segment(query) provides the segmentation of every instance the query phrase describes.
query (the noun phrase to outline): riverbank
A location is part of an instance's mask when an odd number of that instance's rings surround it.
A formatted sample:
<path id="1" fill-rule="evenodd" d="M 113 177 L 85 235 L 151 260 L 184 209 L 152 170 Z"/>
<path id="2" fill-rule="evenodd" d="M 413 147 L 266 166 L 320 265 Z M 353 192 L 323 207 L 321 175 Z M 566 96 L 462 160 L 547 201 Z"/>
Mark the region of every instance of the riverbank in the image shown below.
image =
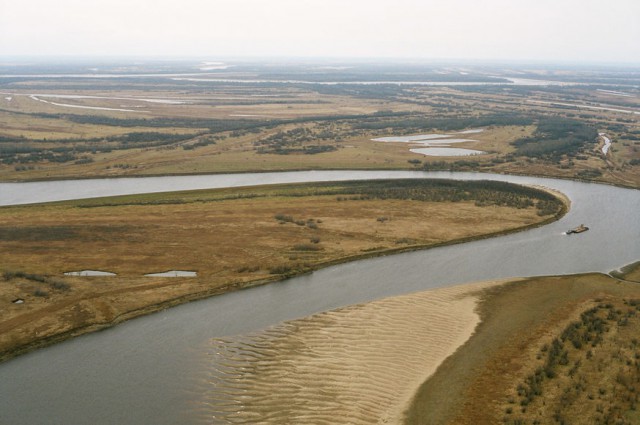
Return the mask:
<path id="1" fill-rule="evenodd" d="M 302 188 L 307 195 L 316 185 L 233 189 L 67 202 L 45 206 L 3 208 L 0 221 L 11 225 L 7 238 L 0 242 L 6 246 L 3 269 L 19 268 L 44 277 L 60 275 L 64 271 L 92 269 L 118 272 L 116 277 L 64 277 L 64 286 L 45 279 L 12 278 L 3 286 L 0 296 L 7 307 L 0 323 L 0 343 L 2 360 L 81 334 L 109 327 L 126 320 L 193 300 L 275 281 L 348 261 L 486 238 L 539 226 L 560 218 L 567 210 L 566 204 L 551 215 L 539 216 L 536 209 L 473 205 L 467 202 L 435 203 L 397 199 L 383 200 L 365 199 L 337 200 L 336 195 L 300 196 Z M 142 273 L 169 269 L 198 270 L 198 278 L 144 278 Z M 20 304 L 11 303 L 16 297 L 25 300 Z M 336 190 L 336 183 L 323 188 Z M 44 296 L 35 294 L 38 290 L 47 292 Z M 348 198 L 349 194 L 342 191 L 340 196 Z"/>
<path id="2" fill-rule="evenodd" d="M 542 423 L 551 423 L 557 415 L 573 423 L 593 423 L 596 418 L 613 418 L 623 423 L 636 423 L 638 419 L 633 400 L 621 396 L 628 388 L 619 377 L 634 379 L 633 357 L 637 351 L 631 337 L 640 327 L 636 312 L 640 289 L 637 283 L 626 282 L 601 274 L 575 275 L 531 278 L 490 288 L 483 293 L 478 309 L 481 321 L 472 337 L 453 355 L 445 360 L 435 374 L 425 381 L 417 392 L 404 418 L 405 424 L 431 424 L 516 423 L 536 419 Z M 587 329 L 601 329 L 592 336 Z M 590 327 L 590 320 L 601 324 Z M 559 351 L 550 350 L 557 345 Z"/>

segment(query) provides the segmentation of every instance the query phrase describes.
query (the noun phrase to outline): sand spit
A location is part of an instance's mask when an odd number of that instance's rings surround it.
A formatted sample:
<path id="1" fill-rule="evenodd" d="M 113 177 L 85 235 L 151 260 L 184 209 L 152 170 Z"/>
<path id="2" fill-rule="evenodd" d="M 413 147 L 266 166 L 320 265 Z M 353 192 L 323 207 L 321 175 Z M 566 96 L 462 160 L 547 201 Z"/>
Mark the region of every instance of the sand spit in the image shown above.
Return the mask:
<path id="1" fill-rule="evenodd" d="M 202 389 L 204 396 L 200 407 L 203 423 L 244 424 L 353 424 L 400 423 L 404 412 L 418 387 L 434 372 L 442 361 L 450 355 L 470 337 L 479 322 L 475 309 L 479 290 L 499 283 L 487 282 L 440 289 L 385 299 L 365 304 L 356 305 L 283 323 L 258 333 L 212 340 L 207 359 L 209 372 Z"/>

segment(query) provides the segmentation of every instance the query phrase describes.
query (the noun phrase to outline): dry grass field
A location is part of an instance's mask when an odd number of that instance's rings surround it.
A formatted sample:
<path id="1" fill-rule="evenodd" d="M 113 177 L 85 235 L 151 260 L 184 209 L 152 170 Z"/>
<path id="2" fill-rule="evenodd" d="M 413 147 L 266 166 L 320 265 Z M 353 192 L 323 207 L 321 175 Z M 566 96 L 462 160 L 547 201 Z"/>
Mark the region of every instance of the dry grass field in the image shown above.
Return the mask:
<path id="1" fill-rule="evenodd" d="M 170 305 L 230 290 L 276 280 L 337 262 L 396 251 L 426 247 L 519 229 L 553 219 L 563 211 L 557 206 L 548 213 L 519 200 L 518 207 L 492 205 L 478 206 L 472 199 L 455 202 L 433 202 L 412 200 L 402 197 L 380 198 L 361 195 L 372 182 L 314 185 L 280 186 L 145 195 L 1 208 L 0 213 L 0 268 L 4 273 L 0 294 L 0 352 L 5 356 L 26 348 L 97 328 Z M 192 278 L 156 278 L 143 275 L 168 270 L 196 271 L 199 276 Z M 63 276 L 64 272 L 99 270 L 118 274 L 111 277 L 85 277 Z"/>

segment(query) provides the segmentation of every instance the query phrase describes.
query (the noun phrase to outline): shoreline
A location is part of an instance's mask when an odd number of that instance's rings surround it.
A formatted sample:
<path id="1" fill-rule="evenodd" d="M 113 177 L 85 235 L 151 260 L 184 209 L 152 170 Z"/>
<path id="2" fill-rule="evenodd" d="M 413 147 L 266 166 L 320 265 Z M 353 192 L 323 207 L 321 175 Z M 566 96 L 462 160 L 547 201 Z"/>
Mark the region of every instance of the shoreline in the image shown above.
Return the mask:
<path id="1" fill-rule="evenodd" d="M 123 313 L 106 322 L 89 324 L 71 329 L 62 333 L 43 338 L 36 339 L 24 345 L 12 348 L 0 353 L 0 364 L 27 353 L 59 343 L 78 336 L 110 328 L 126 321 L 158 312 L 171 307 L 228 293 L 286 280 L 295 277 L 305 275 L 324 268 L 365 259 L 448 246 L 501 236 L 537 228 L 558 220 L 569 211 L 570 205 L 567 197 L 559 197 L 557 193 L 551 192 L 562 201 L 563 208 L 554 215 L 540 222 L 517 228 L 433 244 L 408 246 L 368 252 L 339 258 L 319 263 L 310 268 L 272 277 L 243 282 L 229 282 L 223 286 L 204 291 L 191 293 Z"/>
<path id="2" fill-rule="evenodd" d="M 518 280 L 509 279 L 465 284 L 422 291 L 349 306 L 282 323 L 258 332 L 211 340 L 204 362 L 205 377 L 200 385 L 203 395 L 200 401 L 203 417 L 224 418 L 234 423 L 249 424 L 257 417 L 264 417 L 264 423 L 324 422 L 357 424 L 382 423 L 399 423 L 420 385 L 436 371 L 442 362 L 466 343 L 476 331 L 482 319 L 478 310 L 483 291 Z M 242 404 L 233 403 L 233 409 L 229 409 L 224 393 L 232 395 L 239 389 L 243 389 Z M 273 399 L 268 396 L 274 386 L 285 396 Z"/>
<path id="3" fill-rule="evenodd" d="M 435 373 L 423 382 L 403 415 L 403 423 L 408 425 L 430 423 L 464 424 L 469 423 L 501 423 L 526 411 L 527 403 L 519 404 L 518 386 L 538 369 L 543 369 L 547 358 L 545 346 L 551 345 L 553 339 L 564 341 L 563 330 L 584 319 L 583 313 L 594 306 L 605 307 L 617 302 L 618 308 L 626 308 L 628 299 L 636 299 L 640 294 L 638 283 L 625 282 L 602 273 L 582 273 L 582 274 L 542 276 L 509 281 L 483 291 L 478 309 L 481 320 L 474 334 L 452 355 L 443 362 Z M 556 377 L 548 374 L 544 380 L 548 388 L 536 395 L 543 398 L 542 406 L 558 403 L 560 399 L 554 391 L 556 383 L 566 378 L 573 389 L 572 375 L 568 373 L 572 366 L 577 369 L 582 361 L 586 365 L 589 355 L 579 361 L 572 353 L 571 363 L 558 369 Z M 604 367 L 602 376 L 586 384 L 587 393 L 597 392 L 603 381 L 614 381 L 618 369 Z M 609 350 L 608 359 L 614 358 L 621 345 L 609 346 L 604 345 L 592 351 Z M 550 416 L 555 411 L 537 406 L 528 413 L 539 419 L 542 412 Z M 598 344 L 585 344 L 585 352 Z M 578 414 L 583 415 L 582 404 L 578 402 Z M 626 324 L 616 325 L 617 317 L 609 326 L 626 326 Z M 542 423 L 551 423 L 551 418 L 542 418 Z M 614 335 L 618 332 L 607 330 L 607 335 Z M 591 404 L 602 402 L 598 399 Z M 563 403 L 561 409 L 567 408 Z"/>

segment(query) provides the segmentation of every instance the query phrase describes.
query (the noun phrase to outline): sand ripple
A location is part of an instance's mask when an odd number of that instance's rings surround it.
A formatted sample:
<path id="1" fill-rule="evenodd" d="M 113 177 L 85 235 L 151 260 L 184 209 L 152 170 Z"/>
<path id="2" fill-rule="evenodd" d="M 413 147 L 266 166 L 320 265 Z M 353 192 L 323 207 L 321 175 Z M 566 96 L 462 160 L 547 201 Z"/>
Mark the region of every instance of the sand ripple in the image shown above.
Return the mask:
<path id="1" fill-rule="evenodd" d="M 198 409 L 204 423 L 239 424 L 352 424 L 399 423 L 405 408 L 420 384 L 435 371 L 439 364 L 469 338 L 479 321 L 475 309 L 478 290 L 496 283 L 482 283 L 429 291 L 352 306 L 280 324 L 262 332 L 211 341 L 207 361 L 210 368 L 202 386 L 203 401 Z"/>

